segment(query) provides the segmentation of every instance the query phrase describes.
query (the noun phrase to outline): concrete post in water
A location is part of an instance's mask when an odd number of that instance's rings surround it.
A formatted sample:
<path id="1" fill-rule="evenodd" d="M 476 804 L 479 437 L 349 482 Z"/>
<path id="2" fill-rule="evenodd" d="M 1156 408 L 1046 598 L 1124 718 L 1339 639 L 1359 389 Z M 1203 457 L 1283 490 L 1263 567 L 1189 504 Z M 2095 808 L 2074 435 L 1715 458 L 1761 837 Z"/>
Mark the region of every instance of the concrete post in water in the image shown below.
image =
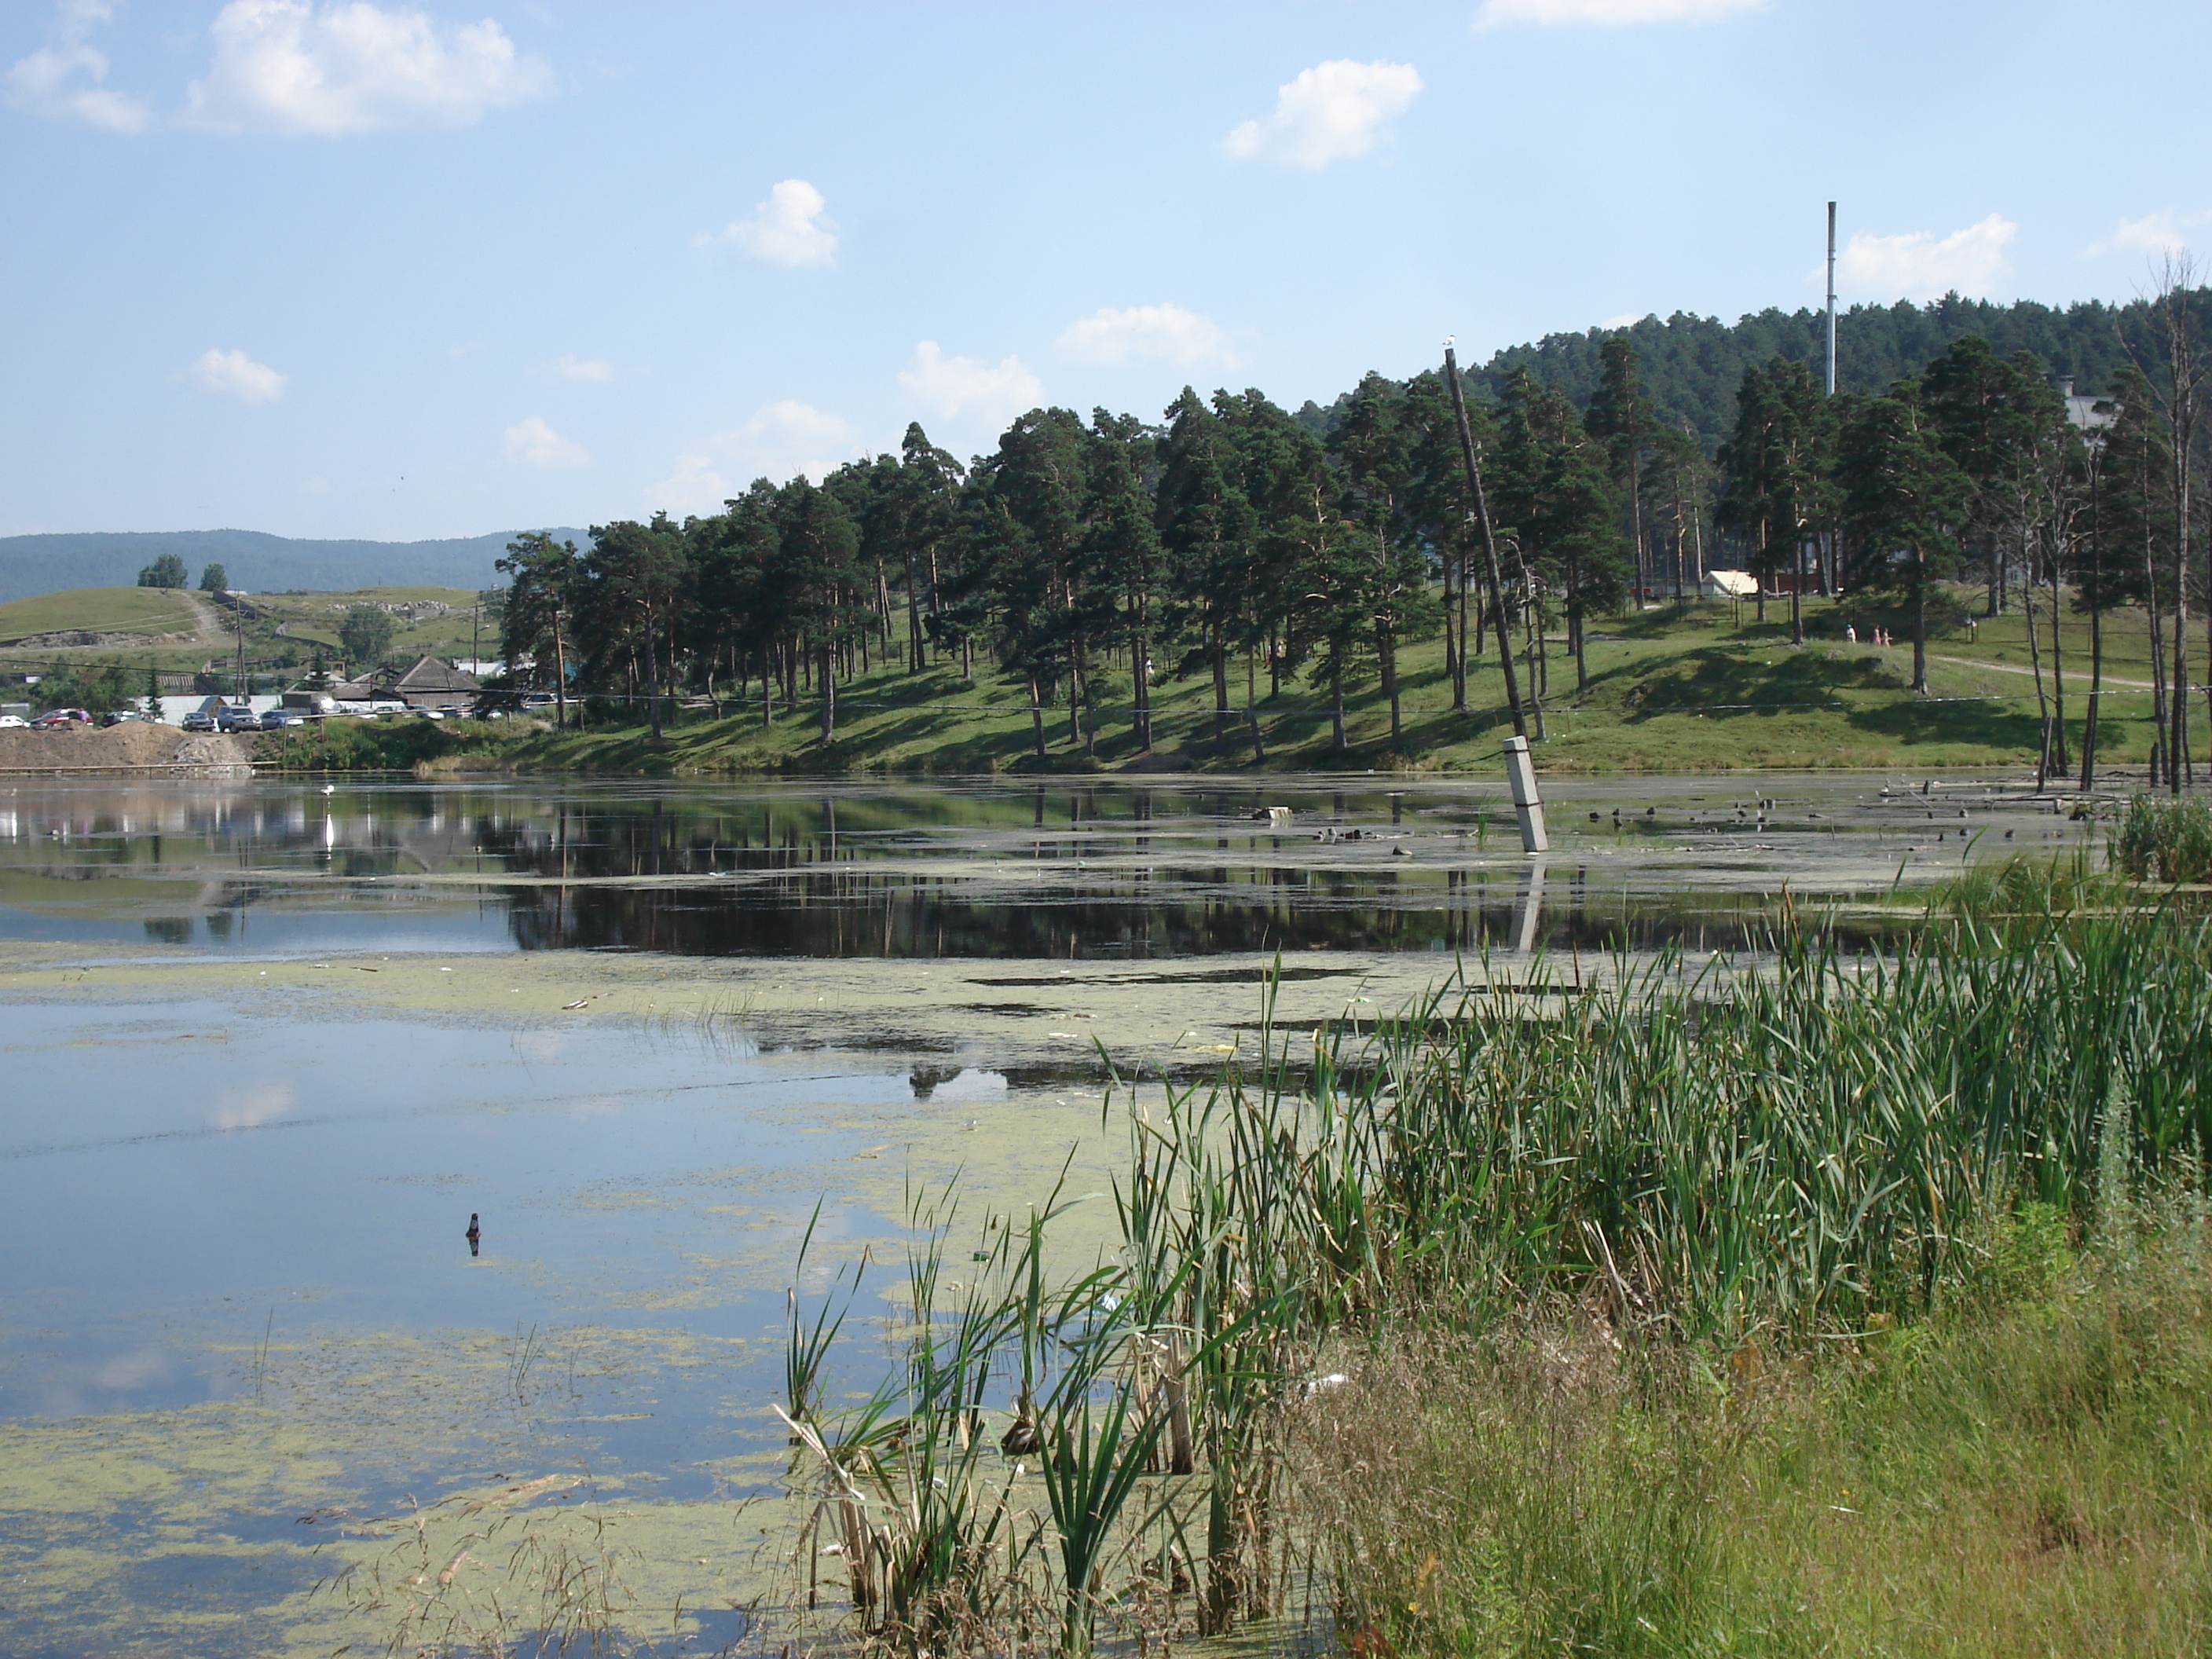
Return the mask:
<path id="1" fill-rule="evenodd" d="M 1547 851 L 1548 844 L 1543 808 L 1537 786 L 1526 736 L 1514 735 L 1504 739 L 1504 747 L 1507 774 L 1516 810 L 1524 854 L 1532 856 Z"/>

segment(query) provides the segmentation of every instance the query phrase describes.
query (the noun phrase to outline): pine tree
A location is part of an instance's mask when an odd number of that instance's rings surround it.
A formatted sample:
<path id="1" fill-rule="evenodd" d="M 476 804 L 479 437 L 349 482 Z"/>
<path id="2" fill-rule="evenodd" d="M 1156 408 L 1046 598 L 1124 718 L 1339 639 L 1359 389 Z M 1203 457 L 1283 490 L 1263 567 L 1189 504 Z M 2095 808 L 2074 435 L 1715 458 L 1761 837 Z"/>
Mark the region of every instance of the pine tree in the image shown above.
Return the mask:
<path id="1" fill-rule="evenodd" d="M 510 587 L 501 617 L 501 650 L 509 663 L 526 657 L 537 664 L 541 684 L 544 680 L 544 665 L 550 651 L 558 727 L 567 727 L 568 632 L 579 574 L 577 550 L 572 540 L 556 544 L 549 532 L 526 532 L 509 543 L 495 568 L 510 577 Z"/>
<path id="2" fill-rule="evenodd" d="M 1609 336 L 1601 349 L 1601 376 L 1583 416 L 1586 430 L 1606 451 L 1613 488 L 1624 509 L 1635 609 L 1643 611 L 1647 590 L 1642 492 L 1643 455 L 1652 434 L 1652 410 L 1638 383 L 1638 349 L 1626 333 Z"/>
<path id="3" fill-rule="evenodd" d="M 1845 522 L 1857 541 L 1860 561 L 1857 585 L 1900 592 L 1911 606 L 1913 617 L 1912 690 L 1926 692 L 1927 599 L 1935 583 L 1955 573 L 1960 559 L 1960 534 L 1969 518 L 1973 495 L 1972 481 L 1947 451 L 1912 383 L 1902 382 L 1888 394 L 1848 408 L 1838 465 Z"/>
<path id="4" fill-rule="evenodd" d="M 1169 556 L 1177 622 L 1195 638 L 1197 653 L 1212 671 L 1215 697 L 1213 721 L 1216 744 L 1225 741 L 1228 714 L 1227 656 L 1242 601 L 1250 579 L 1255 515 L 1239 483 L 1239 467 L 1223 422 L 1188 386 L 1168 410 L 1157 504 L 1159 538 Z"/>

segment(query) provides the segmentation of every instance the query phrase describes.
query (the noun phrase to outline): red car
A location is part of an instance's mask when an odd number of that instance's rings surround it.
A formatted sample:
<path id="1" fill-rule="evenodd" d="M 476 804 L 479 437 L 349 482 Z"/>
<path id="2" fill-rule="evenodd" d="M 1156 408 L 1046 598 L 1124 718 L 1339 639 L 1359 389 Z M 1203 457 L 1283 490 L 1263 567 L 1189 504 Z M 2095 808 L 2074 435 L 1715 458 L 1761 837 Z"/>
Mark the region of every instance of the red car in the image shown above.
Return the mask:
<path id="1" fill-rule="evenodd" d="M 93 724 L 93 718 L 88 711 L 79 708 L 57 708 L 42 714 L 32 722 L 33 730 L 54 730 L 79 725 L 89 726 Z"/>

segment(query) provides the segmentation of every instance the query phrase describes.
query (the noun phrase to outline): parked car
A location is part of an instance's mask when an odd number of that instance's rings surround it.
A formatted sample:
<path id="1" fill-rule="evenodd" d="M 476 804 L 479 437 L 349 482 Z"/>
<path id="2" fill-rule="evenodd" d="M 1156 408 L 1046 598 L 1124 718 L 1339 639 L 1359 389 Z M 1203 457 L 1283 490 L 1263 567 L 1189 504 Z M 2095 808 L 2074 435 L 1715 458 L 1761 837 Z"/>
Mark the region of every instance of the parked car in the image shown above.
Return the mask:
<path id="1" fill-rule="evenodd" d="M 128 722 L 143 722 L 147 717 L 137 710 L 117 709 L 106 712 L 99 717 L 98 725 L 104 728 Z"/>
<path id="2" fill-rule="evenodd" d="M 218 731 L 225 734 L 260 730 L 260 718 L 247 706 L 227 706 L 216 715 L 216 726 Z"/>
<path id="3" fill-rule="evenodd" d="M 182 729 L 187 732 L 207 733 L 217 730 L 216 717 L 204 710 L 195 710 L 187 714 L 180 722 Z"/>
<path id="4" fill-rule="evenodd" d="M 94 720 L 88 712 L 80 708 L 57 708 L 42 714 L 31 723 L 33 729 L 52 730 L 77 726 L 90 726 Z"/>
<path id="5" fill-rule="evenodd" d="M 304 723 L 303 717 L 298 711 L 280 708 L 270 709 L 260 716 L 258 724 L 261 730 L 278 730 Z"/>
<path id="6" fill-rule="evenodd" d="M 13 714 L 0 714 L 0 729 L 27 729 L 29 723 L 21 716 Z"/>

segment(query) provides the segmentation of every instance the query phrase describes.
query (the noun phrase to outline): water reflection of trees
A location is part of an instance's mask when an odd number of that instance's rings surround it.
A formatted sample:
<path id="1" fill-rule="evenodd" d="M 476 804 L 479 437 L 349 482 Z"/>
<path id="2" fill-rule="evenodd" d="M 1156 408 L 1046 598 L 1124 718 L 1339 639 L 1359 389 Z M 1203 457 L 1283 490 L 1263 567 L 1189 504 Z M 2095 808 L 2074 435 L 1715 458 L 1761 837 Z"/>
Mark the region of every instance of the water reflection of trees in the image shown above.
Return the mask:
<path id="1" fill-rule="evenodd" d="M 1516 939 L 1517 877 L 1448 872 L 1442 883 L 1399 897 L 1345 877 L 1290 881 L 1281 871 L 1194 890 L 1179 878 L 1189 872 L 1162 872 L 1156 881 L 1020 890 L 923 877 L 816 868 L 769 883 L 720 890 L 548 885 L 508 892 L 510 928 L 522 949 L 623 949 L 689 956 L 1120 958 L 1334 949 L 1475 953 L 1510 950 Z M 1570 883 L 1561 902 L 1544 912 L 1534 941 L 1556 953 L 1652 952 L 1671 946 L 1698 955 L 1753 944 L 1762 924 L 1755 907 L 1721 906 L 1658 912 L 1580 902 Z"/>

